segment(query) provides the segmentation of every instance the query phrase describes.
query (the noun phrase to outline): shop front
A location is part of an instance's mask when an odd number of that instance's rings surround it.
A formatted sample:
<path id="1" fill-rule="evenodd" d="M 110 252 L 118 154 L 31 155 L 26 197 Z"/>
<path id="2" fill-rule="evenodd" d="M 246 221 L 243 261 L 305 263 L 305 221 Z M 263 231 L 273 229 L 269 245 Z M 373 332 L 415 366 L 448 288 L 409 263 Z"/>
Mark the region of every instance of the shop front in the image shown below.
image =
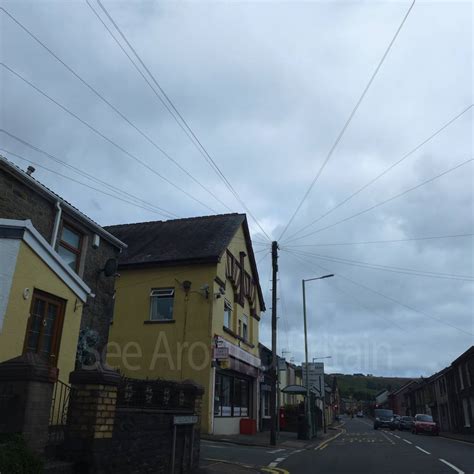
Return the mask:
<path id="1" fill-rule="evenodd" d="M 228 348 L 228 358 L 215 361 L 215 376 L 213 406 L 213 433 L 227 435 L 240 433 L 240 419 L 258 420 L 259 404 L 259 394 L 258 371 L 260 364 L 260 359 L 220 337 L 217 342 L 219 346 Z"/>

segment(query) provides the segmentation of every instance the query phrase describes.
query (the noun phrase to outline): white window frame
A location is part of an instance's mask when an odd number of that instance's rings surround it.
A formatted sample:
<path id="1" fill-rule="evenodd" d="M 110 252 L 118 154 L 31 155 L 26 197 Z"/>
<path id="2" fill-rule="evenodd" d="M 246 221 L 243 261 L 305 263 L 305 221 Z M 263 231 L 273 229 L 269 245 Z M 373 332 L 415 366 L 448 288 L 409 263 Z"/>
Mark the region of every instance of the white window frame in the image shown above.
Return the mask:
<path id="1" fill-rule="evenodd" d="M 242 315 L 241 320 L 241 332 L 242 332 L 241 336 L 245 342 L 249 340 L 249 319 L 247 315 Z"/>
<path id="2" fill-rule="evenodd" d="M 226 298 L 224 301 L 224 327 L 229 328 L 227 329 L 232 329 L 232 315 L 233 311 L 232 304 Z M 229 319 L 227 322 L 227 318 L 229 314 Z"/>
<path id="3" fill-rule="evenodd" d="M 170 319 L 164 318 L 153 318 L 153 298 L 166 298 L 173 297 L 173 312 L 174 310 L 174 304 L 175 288 L 153 288 L 150 292 L 150 304 L 149 321 L 169 321 L 174 320 L 173 314 Z"/>

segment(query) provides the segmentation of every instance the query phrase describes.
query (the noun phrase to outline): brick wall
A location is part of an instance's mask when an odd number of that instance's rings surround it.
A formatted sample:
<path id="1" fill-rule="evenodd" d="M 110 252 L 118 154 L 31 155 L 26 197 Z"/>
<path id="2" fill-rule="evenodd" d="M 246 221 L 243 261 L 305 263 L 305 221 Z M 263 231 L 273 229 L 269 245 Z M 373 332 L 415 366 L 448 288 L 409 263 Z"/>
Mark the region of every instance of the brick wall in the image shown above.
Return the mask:
<path id="1" fill-rule="evenodd" d="M 82 231 L 85 237 L 82 250 L 84 257 L 80 275 L 96 296 L 89 299 L 88 304 L 84 306 L 81 324 L 82 331 L 88 330 L 97 334 L 98 338 L 97 348 L 100 352 L 107 343 L 110 323 L 113 313 L 113 300 L 115 277 L 105 277 L 103 273 L 99 273 L 109 258 L 118 258 L 119 249 L 101 238 L 100 246 L 96 250 L 92 246 L 92 238 L 95 232 L 63 210 L 63 217 Z M 30 219 L 33 225 L 47 241 L 50 243 L 56 214 L 55 203 L 24 183 L 16 177 L 0 168 L 0 218 L 13 219 Z M 67 374 L 59 374 L 63 378 L 67 378 Z"/>
<path id="2" fill-rule="evenodd" d="M 173 431 L 176 428 L 175 462 L 175 473 L 188 473 L 197 467 L 199 462 L 200 428 L 202 389 L 191 382 L 178 383 L 161 380 L 154 381 L 122 380 L 117 374 L 106 369 L 102 372 L 82 370 L 71 373 L 71 381 L 73 388 L 70 401 L 64 452 L 67 458 L 75 463 L 78 472 L 123 474 L 130 473 L 170 474 L 172 465 Z M 174 415 L 197 415 L 198 423 L 194 425 L 173 426 Z M 168 396 L 171 392 L 171 397 L 168 402 Z"/>

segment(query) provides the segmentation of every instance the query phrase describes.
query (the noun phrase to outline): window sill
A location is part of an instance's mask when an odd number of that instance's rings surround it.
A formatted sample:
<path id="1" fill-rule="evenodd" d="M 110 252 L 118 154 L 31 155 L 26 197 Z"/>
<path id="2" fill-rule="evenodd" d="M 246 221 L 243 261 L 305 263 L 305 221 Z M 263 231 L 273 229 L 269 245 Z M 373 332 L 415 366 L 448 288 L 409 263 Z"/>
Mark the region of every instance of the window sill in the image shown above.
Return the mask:
<path id="1" fill-rule="evenodd" d="M 255 345 L 246 340 L 230 329 L 228 327 L 224 326 L 223 327 L 223 331 L 227 333 L 233 337 L 240 341 L 250 348 L 254 348 L 256 346 Z"/>
<path id="2" fill-rule="evenodd" d="M 172 324 L 176 322 L 176 320 L 172 319 L 174 320 L 146 320 L 145 319 L 144 324 Z"/>

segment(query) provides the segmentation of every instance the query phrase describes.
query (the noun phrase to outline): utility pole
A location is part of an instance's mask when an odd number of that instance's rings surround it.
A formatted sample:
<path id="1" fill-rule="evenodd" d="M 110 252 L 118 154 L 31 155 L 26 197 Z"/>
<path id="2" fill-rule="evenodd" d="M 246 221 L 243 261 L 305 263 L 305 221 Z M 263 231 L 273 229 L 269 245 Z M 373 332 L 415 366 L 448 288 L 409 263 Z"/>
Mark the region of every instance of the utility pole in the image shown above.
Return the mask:
<path id="1" fill-rule="evenodd" d="M 277 421 L 277 416 L 278 416 L 276 408 L 278 374 L 277 355 L 277 293 L 278 253 L 278 243 L 273 240 L 271 253 L 272 255 L 272 379 L 270 405 L 271 422 L 270 437 L 270 444 L 274 446 L 276 443 Z"/>

